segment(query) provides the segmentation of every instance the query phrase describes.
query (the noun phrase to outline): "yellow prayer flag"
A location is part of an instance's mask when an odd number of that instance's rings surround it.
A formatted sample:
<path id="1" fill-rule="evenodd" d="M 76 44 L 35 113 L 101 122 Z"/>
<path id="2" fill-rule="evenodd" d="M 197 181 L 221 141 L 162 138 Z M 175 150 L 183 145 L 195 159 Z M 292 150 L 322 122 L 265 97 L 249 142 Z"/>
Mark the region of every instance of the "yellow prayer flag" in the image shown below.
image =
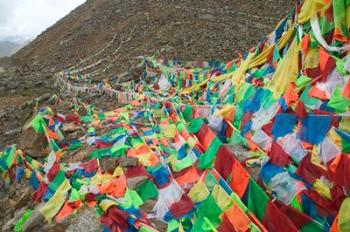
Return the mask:
<path id="1" fill-rule="evenodd" d="M 45 205 L 39 209 L 40 212 L 45 218 L 48 222 L 51 222 L 52 218 L 59 212 L 65 201 L 65 196 L 68 191 L 71 187 L 69 182 L 65 177 L 65 179 L 61 185 L 56 191 L 55 193 Z"/>
<path id="2" fill-rule="evenodd" d="M 220 185 L 216 184 L 212 192 L 213 197 L 218 205 L 221 209 L 223 211 L 227 210 L 233 203 L 233 201 L 232 199 L 225 191 Z"/>
<path id="3" fill-rule="evenodd" d="M 295 81 L 297 77 L 299 69 L 298 66 L 298 44 L 296 40 L 297 39 L 294 39 L 289 48 L 285 56 L 278 64 L 276 71 L 273 76 L 271 81 L 268 86 L 268 87 L 273 93 L 275 99 L 278 99 L 287 89 L 290 84 L 291 83 Z"/>
<path id="4" fill-rule="evenodd" d="M 209 191 L 205 184 L 201 181 L 199 181 L 194 185 L 188 194 L 188 195 L 194 203 L 200 202 L 206 199 L 209 195 Z"/>
<path id="5" fill-rule="evenodd" d="M 331 194 L 330 188 L 319 179 L 318 179 L 314 182 L 313 186 L 316 191 L 322 196 L 328 199 L 332 199 Z"/>
<path id="6" fill-rule="evenodd" d="M 305 0 L 303 4 L 300 12 L 298 18 L 298 22 L 299 24 L 303 24 L 309 20 L 310 20 L 312 16 L 323 10 L 328 8 L 329 4 L 327 4 L 327 2 L 323 0 Z"/>

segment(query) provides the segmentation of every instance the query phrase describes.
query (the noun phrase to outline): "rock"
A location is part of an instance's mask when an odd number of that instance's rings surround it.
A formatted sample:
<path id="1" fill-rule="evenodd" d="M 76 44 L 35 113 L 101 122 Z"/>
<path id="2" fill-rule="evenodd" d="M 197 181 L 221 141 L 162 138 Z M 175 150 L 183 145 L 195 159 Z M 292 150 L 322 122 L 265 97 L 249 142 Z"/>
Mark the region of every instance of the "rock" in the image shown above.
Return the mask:
<path id="1" fill-rule="evenodd" d="M 74 122 L 70 122 L 68 123 L 64 123 L 63 126 L 62 130 L 65 132 L 74 132 L 78 130 L 79 130 L 79 126 L 77 126 Z"/>
<path id="2" fill-rule="evenodd" d="M 158 231 L 167 231 L 168 225 L 167 223 L 158 219 L 152 219 L 149 221 L 153 222 Z"/>
<path id="3" fill-rule="evenodd" d="M 119 159 L 119 162 L 122 167 L 133 166 L 137 166 L 138 164 L 138 159 L 133 157 L 123 157 Z"/>
<path id="4" fill-rule="evenodd" d="M 46 232 L 65 232 L 68 226 L 69 225 L 63 224 L 45 224 L 44 226 L 43 224 L 42 230 Z"/>
<path id="5" fill-rule="evenodd" d="M 39 104 L 43 103 L 49 100 L 52 95 L 53 94 L 47 93 L 42 95 L 36 99 Z"/>
<path id="6" fill-rule="evenodd" d="M 13 219 L 8 220 L 6 224 L 3 225 L 1 229 L 2 229 L 2 232 L 8 232 L 13 231 L 14 226 L 16 222 L 15 218 L 11 218 Z"/>
<path id="7" fill-rule="evenodd" d="M 14 218 L 18 219 L 21 218 L 28 208 L 29 207 L 24 207 L 18 210 L 14 213 Z"/>
<path id="8" fill-rule="evenodd" d="M 80 148 L 72 155 L 71 162 L 75 163 L 76 162 L 80 162 L 78 161 L 82 162 L 87 160 L 89 155 L 94 149 L 93 147 L 85 145 Z"/>
<path id="9" fill-rule="evenodd" d="M 138 177 L 128 178 L 127 179 L 127 184 L 128 188 L 133 189 L 135 189 L 137 185 L 147 179 L 149 178 L 146 176 L 136 176 Z"/>
<path id="10" fill-rule="evenodd" d="M 155 205 L 157 201 L 153 200 L 149 200 L 145 201 L 140 207 L 140 210 L 144 211 L 142 212 L 150 213 L 152 212 Z"/>
<path id="11" fill-rule="evenodd" d="M 10 90 L 17 89 L 19 86 L 19 82 L 12 82 L 14 81 L 11 82 L 7 84 L 7 88 Z"/>
<path id="12" fill-rule="evenodd" d="M 29 128 L 24 130 L 23 130 L 19 137 L 18 142 L 18 144 L 21 149 L 32 157 L 46 157 L 46 153 L 45 155 L 42 150 L 46 141 L 45 135 L 44 134 L 36 133 L 32 127 Z"/>
<path id="13" fill-rule="evenodd" d="M 119 163 L 117 158 L 107 158 L 109 159 L 104 159 L 100 161 L 101 170 L 104 172 L 106 172 L 112 174 L 117 166 L 118 166 Z"/>
<path id="14" fill-rule="evenodd" d="M 215 20 L 215 16 L 211 14 L 203 14 L 205 15 L 201 15 L 200 14 L 199 19 L 206 20 Z"/>
<path id="15" fill-rule="evenodd" d="M 90 232 L 101 231 L 101 224 L 100 220 L 95 211 L 94 208 L 85 208 L 78 212 L 78 213 L 72 220 L 70 224 L 66 230 L 66 232 L 81 232 L 79 231 Z"/>
<path id="16" fill-rule="evenodd" d="M 31 201 L 31 197 L 32 191 L 30 187 L 26 187 L 28 188 L 25 188 L 21 195 L 16 202 L 15 206 L 14 204 L 14 209 L 16 210 L 23 207 Z"/>
<path id="17" fill-rule="evenodd" d="M 24 223 L 23 227 L 23 231 L 26 232 L 33 231 L 37 231 L 37 227 L 44 224 L 45 223 L 45 219 L 42 214 L 41 214 L 39 210 L 45 203 L 41 203 L 34 209 L 32 214 L 30 218 Z"/>
<path id="18" fill-rule="evenodd" d="M 6 196 L 7 190 L 6 192 L 4 180 L 1 178 L 0 179 L 0 200 L 1 198 L 0 202 L 2 202 L 2 201 Z M 1 206 L 0 208 L 1 210 Z"/>
<path id="19" fill-rule="evenodd" d="M 21 129 L 20 128 L 16 128 L 16 129 L 9 130 L 4 133 L 5 136 L 13 136 L 19 133 L 20 133 Z"/>
<path id="20" fill-rule="evenodd" d="M 1 229 L 2 229 L 3 232 L 10 231 L 14 231 L 14 227 L 17 222 L 23 215 L 26 212 L 27 208 L 28 207 L 25 207 L 21 208 L 22 209 L 16 211 L 13 218 L 7 221 L 7 223 L 3 225 Z"/>

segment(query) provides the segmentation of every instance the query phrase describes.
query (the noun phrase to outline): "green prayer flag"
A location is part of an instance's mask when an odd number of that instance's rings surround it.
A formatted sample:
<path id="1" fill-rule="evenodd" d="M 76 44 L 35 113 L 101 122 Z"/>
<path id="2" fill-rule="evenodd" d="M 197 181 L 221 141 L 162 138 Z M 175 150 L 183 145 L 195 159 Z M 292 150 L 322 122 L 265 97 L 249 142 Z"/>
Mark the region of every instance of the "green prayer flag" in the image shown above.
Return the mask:
<path id="1" fill-rule="evenodd" d="M 100 148 L 102 149 L 97 149 L 91 152 L 89 156 L 90 159 L 95 158 L 99 159 L 110 156 L 112 153 L 111 154 L 111 149 L 109 148 Z"/>
<path id="2" fill-rule="evenodd" d="M 28 209 L 17 222 L 15 225 L 14 230 L 16 232 L 22 232 L 23 230 L 23 226 L 26 221 L 30 218 L 33 213 L 33 210 L 29 209 Z"/>
<path id="3" fill-rule="evenodd" d="M 321 232 L 325 231 L 326 228 L 321 224 L 314 221 L 311 221 L 302 226 L 301 231 L 304 232 Z"/>
<path id="4" fill-rule="evenodd" d="M 126 208 L 129 208 L 134 207 L 134 208 L 138 209 L 140 205 L 142 205 L 144 201 L 141 198 L 136 191 L 132 190 L 128 188 L 127 189 L 124 197 L 125 201 L 126 202 L 122 202 L 121 205 Z"/>
<path id="5" fill-rule="evenodd" d="M 40 116 L 39 114 L 35 116 L 31 123 L 32 126 L 36 133 L 44 133 L 44 126 L 45 122 L 41 115 Z"/>
<path id="6" fill-rule="evenodd" d="M 341 90 L 340 86 L 337 86 L 332 95 L 327 105 L 327 106 L 332 108 L 335 109 L 336 112 L 339 113 L 347 112 L 350 106 L 350 100 L 345 99 L 341 94 Z"/>
<path id="7" fill-rule="evenodd" d="M 189 124 L 187 128 L 188 132 L 191 133 L 197 133 L 200 129 L 202 126 L 204 122 L 205 121 L 201 118 L 195 118 L 197 119 L 193 119 Z"/>
<path id="8" fill-rule="evenodd" d="M 179 227 L 179 222 L 176 220 L 170 220 L 172 221 L 168 222 L 167 232 L 170 232 L 177 231 L 177 230 Z"/>
<path id="9" fill-rule="evenodd" d="M 261 231 L 259 227 L 253 223 L 251 223 L 250 226 L 250 232 L 260 232 Z"/>
<path id="10" fill-rule="evenodd" d="M 297 79 L 295 83 L 297 88 L 297 89 L 301 89 L 305 87 L 312 79 L 304 75 L 300 75 Z"/>
<path id="11" fill-rule="evenodd" d="M 349 35 L 349 33 L 347 29 L 346 20 L 346 4 L 347 4 L 345 0 L 334 0 L 332 1 L 333 7 L 333 12 L 335 28 L 342 32 L 342 35 L 346 37 L 350 36 Z"/>
<path id="12" fill-rule="evenodd" d="M 177 160 L 177 159 L 173 162 L 171 162 L 171 165 L 174 172 L 179 172 L 184 169 L 189 167 L 192 166 L 193 162 L 190 156 L 187 155 L 186 157 L 180 160 Z"/>
<path id="13" fill-rule="evenodd" d="M 215 137 L 204 154 L 202 154 L 199 158 L 199 168 L 202 169 L 212 169 L 214 165 L 214 161 L 216 157 L 218 151 L 222 143 L 219 138 Z"/>
<path id="14" fill-rule="evenodd" d="M 94 127 L 90 127 L 89 129 L 88 127 L 87 133 L 91 134 L 95 133 L 95 128 Z"/>
<path id="15" fill-rule="evenodd" d="M 110 150 L 112 154 L 113 157 L 120 157 L 125 155 L 126 154 L 126 150 L 131 147 L 125 144 L 122 145 L 114 145 Z"/>
<path id="16" fill-rule="evenodd" d="M 202 226 L 206 223 L 202 223 L 206 220 L 203 218 L 207 218 L 214 226 L 218 226 L 221 222 L 220 216 L 222 213 L 222 211 L 216 202 L 213 196 L 210 194 L 207 199 L 202 202 L 202 204 L 198 207 L 197 214 L 197 218 L 198 217 L 192 229 L 192 231 L 202 231 L 203 227 Z"/>
<path id="17" fill-rule="evenodd" d="M 15 150 L 16 150 L 15 146 L 12 146 L 11 148 L 5 157 L 6 160 L 5 161 L 7 168 L 10 168 L 14 162 L 15 160 Z"/>
<path id="18" fill-rule="evenodd" d="M 183 116 L 186 121 L 189 122 L 192 120 L 193 116 L 193 107 L 189 105 L 187 105 L 182 113 Z"/>
<path id="19" fill-rule="evenodd" d="M 180 122 L 179 121 L 176 125 L 178 131 L 181 132 L 185 129 L 186 129 L 186 125 L 185 127 L 184 123 Z"/>
<path id="20" fill-rule="evenodd" d="M 85 116 L 81 116 L 81 118 L 80 118 L 82 122 L 87 123 L 89 123 L 93 121 L 93 116 L 91 115 L 83 115 Z"/>
<path id="21" fill-rule="evenodd" d="M 151 180 L 147 179 L 147 180 L 143 182 L 143 183 L 136 187 L 136 191 L 144 202 L 151 199 L 155 199 L 157 198 L 159 193 L 158 190 L 155 185 Z"/>
<path id="22" fill-rule="evenodd" d="M 83 144 L 80 142 L 82 141 L 76 140 L 72 142 L 69 146 L 68 150 L 70 151 L 74 151 L 81 147 Z"/>
<path id="23" fill-rule="evenodd" d="M 311 108 L 312 108 L 320 101 L 316 98 L 310 97 L 308 94 L 311 88 L 311 86 L 307 86 L 301 95 L 300 100 L 307 106 Z"/>
<path id="24" fill-rule="evenodd" d="M 276 43 L 273 54 L 273 61 L 275 62 L 281 59 L 281 57 L 279 51 L 280 50 L 277 43 Z"/>
<path id="25" fill-rule="evenodd" d="M 252 84 L 245 82 L 241 85 L 241 86 L 237 94 L 237 101 L 235 102 L 239 103 L 247 101 L 250 97 L 254 95 L 256 90 Z"/>
<path id="26" fill-rule="evenodd" d="M 292 207 L 296 209 L 301 212 L 303 212 L 302 205 L 301 205 L 296 197 L 294 197 L 291 202 L 290 205 Z"/>
<path id="27" fill-rule="evenodd" d="M 66 178 L 65 176 L 65 172 L 61 170 L 59 170 L 54 179 L 49 185 L 50 186 L 48 186 L 50 190 L 54 191 L 54 192 L 59 188 Z"/>
<path id="28" fill-rule="evenodd" d="M 249 181 L 248 192 L 248 209 L 261 221 L 263 220 L 267 204 L 268 204 L 269 200 L 270 200 L 268 196 L 258 184 L 257 184 L 251 177 Z"/>

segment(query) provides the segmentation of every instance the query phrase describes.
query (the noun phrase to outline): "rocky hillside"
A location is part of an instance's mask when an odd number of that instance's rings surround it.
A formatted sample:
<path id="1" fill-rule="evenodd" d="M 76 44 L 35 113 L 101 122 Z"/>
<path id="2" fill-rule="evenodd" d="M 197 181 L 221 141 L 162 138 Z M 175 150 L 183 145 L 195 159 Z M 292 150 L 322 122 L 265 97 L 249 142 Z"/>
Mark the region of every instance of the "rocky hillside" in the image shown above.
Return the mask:
<path id="1" fill-rule="evenodd" d="M 208 0 L 202 1 L 175 1 L 133 0 L 129 1 L 115 0 L 87 0 L 86 2 L 39 36 L 31 43 L 20 51 L 13 57 L 17 64 L 26 64 L 35 70 L 51 70 L 77 63 L 80 59 L 90 56 L 105 46 L 115 37 L 113 44 L 109 48 L 109 52 L 118 48 L 121 42 L 130 38 L 119 50 L 119 62 L 121 67 L 136 56 L 158 54 L 188 60 L 200 59 L 205 60 L 215 59 L 228 60 L 236 56 L 237 52 L 246 50 L 269 33 L 280 19 L 285 16 L 292 5 L 293 0 L 271 0 L 259 1 L 255 0 L 217 1 Z"/>
<path id="2" fill-rule="evenodd" d="M 0 147 L 15 142 L 22 125 L 32 111 L 27 106 L 32 104 L 33 100 L 45 94 L 53 93 L 52 74 L 69 65 L 75 64 L 99 51 L 111 42 L 110 46 L 95 58 L 100 58 L 118 50 L 113 67 L 113 72 L 123 72 L 140 60 L 133 59 L 141 55 L 157 55 L 188 60 L 229 60 L 237 56 L 237 52 L 243 52 L 272 31 L 277 22 L 284 17 L 293 4 L 293 0 L 268 0 L 262 1 L 252 0 L 218 1 L 208 0 L 178 1 L 132 0 L 128 1 L 116 0 L 88 0 L 40 35 L 32 42 L 11 57 L 11 61 L 7 60 L 0 60 L 0 130 L 4 135 L 0 140 Z"/>

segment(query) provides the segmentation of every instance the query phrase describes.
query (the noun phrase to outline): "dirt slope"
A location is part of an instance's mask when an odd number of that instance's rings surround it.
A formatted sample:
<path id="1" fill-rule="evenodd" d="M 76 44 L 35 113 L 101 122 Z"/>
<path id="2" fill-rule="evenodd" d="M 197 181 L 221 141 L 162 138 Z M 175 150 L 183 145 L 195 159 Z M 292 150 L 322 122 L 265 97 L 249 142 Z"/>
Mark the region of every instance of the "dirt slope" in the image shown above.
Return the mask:
<path id="1" fill-rule="evenodd" d="M 53 68 L 60 68 L 77 62 L 81 59 L 91 55 L 106 45 L 116 33 L 116 39 L 110 48 L 105 52 L 110 52 L 119 46 L 121 39 L 132 38 L 120 48 L 118 57 L 121 65 L 136 56 L 157 54 L 189 60 L 198 59 L 208 60 L 213 59 L 229 60 L 236 56 L 236 52 L 243 51 L 255 45 L 257 41 L 267 35 L 292 6 L 293 0 L 226 0 L 222 1 L 214 0 L 171 1 L 137 0 L 126 1 L 120 0 L 89 0 L 39 36 L 34 41 L 14 55 L 14 60 L 21 64 L 28 64 L 33 70 L 49 70 Z"/>

